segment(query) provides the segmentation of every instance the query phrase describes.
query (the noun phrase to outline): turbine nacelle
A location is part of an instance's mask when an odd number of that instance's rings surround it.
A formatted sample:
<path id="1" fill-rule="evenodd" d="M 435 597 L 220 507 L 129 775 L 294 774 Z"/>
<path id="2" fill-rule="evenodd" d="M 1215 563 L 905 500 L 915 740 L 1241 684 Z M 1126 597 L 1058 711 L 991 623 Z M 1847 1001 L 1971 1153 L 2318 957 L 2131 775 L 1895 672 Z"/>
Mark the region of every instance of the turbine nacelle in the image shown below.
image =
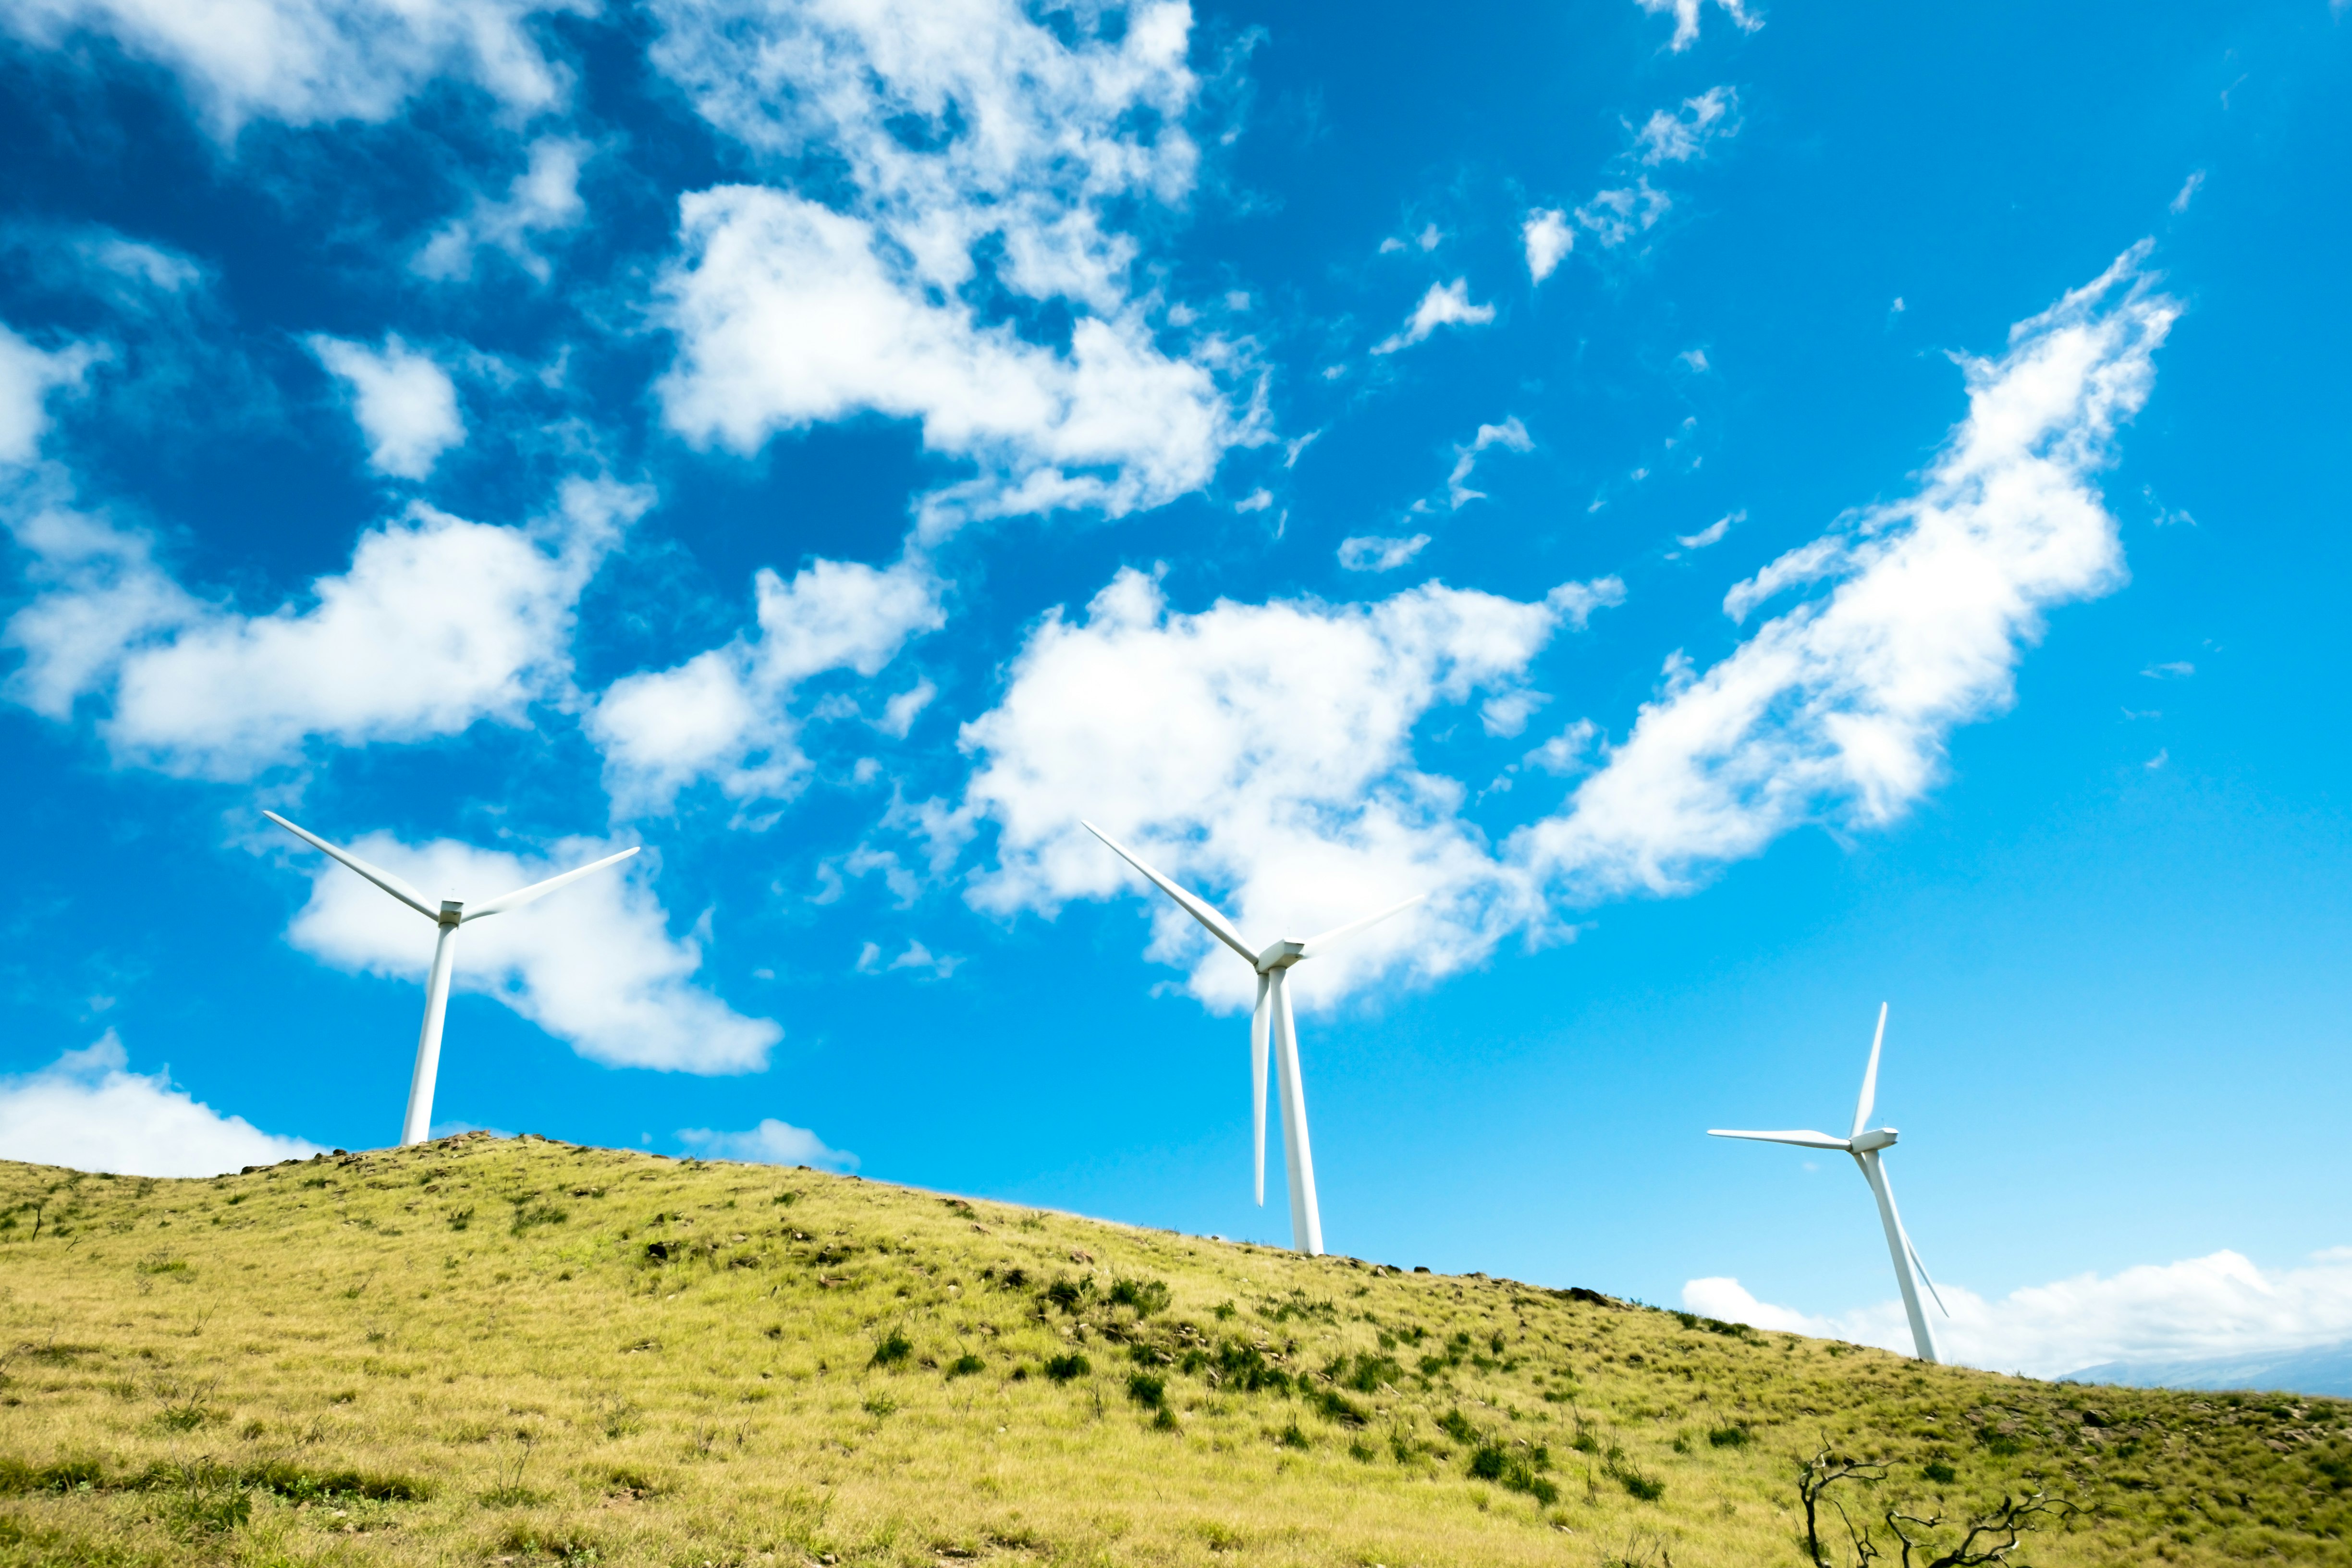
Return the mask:
<path id="1" fill-rule="evenodd" d="M 1256 971 L 1262 974 L 1294 966 L 1308 955 L 1307 942 L 1286 939 L 1270 945 L 1258 954 L 1254 962 Z"/>
<path id="2" fill-rule="evenodd" d="M 1898 1140 L 1898 1132 L 1896 1129 L 1886 1128 L 1860 1132 L 1848 1142 L 1850 1152 L 1860 1154 L 1893 1146 Z"/>

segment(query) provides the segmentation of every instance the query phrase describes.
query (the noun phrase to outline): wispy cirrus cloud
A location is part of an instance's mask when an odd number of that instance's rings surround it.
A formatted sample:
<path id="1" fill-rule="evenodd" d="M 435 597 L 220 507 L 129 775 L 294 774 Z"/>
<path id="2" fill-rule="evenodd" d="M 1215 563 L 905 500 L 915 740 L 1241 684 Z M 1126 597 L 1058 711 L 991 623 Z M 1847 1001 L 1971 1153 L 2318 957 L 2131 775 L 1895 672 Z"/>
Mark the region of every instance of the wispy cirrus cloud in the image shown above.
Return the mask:
<path id="1" fill-rule="evenodd" d="M 1832 532 L 1787 552 L 1726 596 L 1735 620 L 1796 587 L 1826 589 L 1761 626 L 1729 656 L 1702 673 L 1678 654 L 1668 660 L 1661 691 L 1559 814 L 1521 830 L 1510 846 L 1514 858 L 1577 901 L 1678 890 L 1712 866 L 1751 855 L 1801 822 L 1834 821 L 1863 828 L 1893 821 L 1934 783 L 1950 729 L 2000 712 L 2011 700 L 2014 668 L 2053 605 L 2109 592 L 2124 579 L 2117 528 L 2095 484 L 2120 429 L 2149 395 L 2156 353 L 2180 309 L 2143 273 L 2144 244 L 2044 312 L 2017 324 L 2003 355 L 1962 362 L 1971 405 L 1911 495 L 1849 515 Z"/>
<path id="2" fill-rule="evenodd" d="M 1494 321 L 1496 309 L 1491 304 L 1474 303 L 1468 297 L 1466 279 L 1458 278 L 1448 284 L 1432 284 L 1399 331 L 1371 348 L 1370 353 L 1385 356 L 1424 342 L 1441 327 L 1481 325 Z"/>

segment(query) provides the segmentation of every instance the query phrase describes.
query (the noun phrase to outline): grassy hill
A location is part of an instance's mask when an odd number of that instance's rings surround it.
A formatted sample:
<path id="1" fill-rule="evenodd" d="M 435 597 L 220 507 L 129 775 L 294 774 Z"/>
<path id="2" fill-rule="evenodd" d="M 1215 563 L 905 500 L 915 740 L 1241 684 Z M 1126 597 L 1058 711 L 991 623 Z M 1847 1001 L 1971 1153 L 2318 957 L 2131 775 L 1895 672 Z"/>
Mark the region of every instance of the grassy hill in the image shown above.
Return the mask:
<path id="1" fill-rule="evenodd" d="M 415 1149 L 318 1160 L 207 1181 L 149 1181 L 0 1163 L 0 1563 L 1021 1563 L 1591 1564 L 1759 1568 L 1803 1563 L 1798 1467 L 1823 1445 L 1886 1463 L 1885 1482 L 1832 1490 L 1896 1563 L 1885 1511 L 1957 1518 L 2039 1489 L 2072 1502 L 2011 1559 L 2044 1565 L 2352 1562 L 2352 1404 L 2047 1385 L 1477 1276 L 1453 1278 L 1153 1232 L 817 1173 L 472 1135 Z"/>

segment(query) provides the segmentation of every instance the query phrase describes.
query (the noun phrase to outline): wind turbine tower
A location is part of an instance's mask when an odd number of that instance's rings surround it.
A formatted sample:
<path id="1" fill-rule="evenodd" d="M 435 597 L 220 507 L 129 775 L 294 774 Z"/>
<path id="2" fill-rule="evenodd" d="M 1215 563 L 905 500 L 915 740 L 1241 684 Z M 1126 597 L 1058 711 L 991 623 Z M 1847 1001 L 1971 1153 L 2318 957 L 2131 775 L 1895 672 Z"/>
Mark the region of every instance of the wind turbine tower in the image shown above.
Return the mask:
<path id="1" fill-rule="evenodd" d="M 1710 1136 L 1780 1142 L 1811 1148 L 1843 1151 L 1853 1156 L 1874 1194 L 1918 1359 L 1934 1363 L 1939 1357 L 1917 1293 L 1917 1282 L 1924 1281 L 1939 1310 L 1950 1316 L 1903 1226 L 1882 1161 L 1882 1152 L 1897 1142 L 1898 1131 L 1891 1127 L 1865 1131 L 1872 1114 L 1888 1007 L 1883 1003 L 1850 1136 L 1843 1139 L 1811 1131 L 1763 1131 L 1709 1130 Z"/>
<path id="2" fill-rule="evenodd" d="M 1253 968 L 1257 977 L 1257 994 L 1251 1024 L 1255 1199 L 1264 1205 L 1268 1037 L 1272 1034 L 1277 1069 L 1294 1249 L 1310 1256 L 1321 1256 L 1323 1249 L 1294 1017 L 1286 988 L 1287 972 L 1296 964 L 1328 951 L 1334 944 L 1422 901 L 1427 895 L 1418 895 L 1384 910 L 1303 941 L 1284 939 L 1262 949 L 1253 949 L 1214 908 L 1160 873 L 1128 847 L 1087 821 L 1081 825 L 1137 869 Z"/>
<path id="3" fill-rule="evenodd" d="M 638 854 L 636 846 L 548 879 L 470 906 L 457 900 L 429 900 L 404 880 L 314 835 L 276 813 L 264 810 L 263 816 L 349 868 L 410 909 L 436 923 L 436 943 L 427 983 L 425 1007 L 401 1138 L 403 1146 L 427 1140 L 457 929 L 461 924 L 527 905 L 564 885 Z"/>

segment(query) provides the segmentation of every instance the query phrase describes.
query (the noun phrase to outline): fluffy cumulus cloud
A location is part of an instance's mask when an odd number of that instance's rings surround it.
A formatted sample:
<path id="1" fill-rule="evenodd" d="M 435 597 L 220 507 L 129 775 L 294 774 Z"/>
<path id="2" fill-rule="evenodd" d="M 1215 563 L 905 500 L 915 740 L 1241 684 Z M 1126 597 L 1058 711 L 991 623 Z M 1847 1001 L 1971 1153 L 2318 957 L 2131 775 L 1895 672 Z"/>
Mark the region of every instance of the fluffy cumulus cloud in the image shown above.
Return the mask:
<path id="1" fill-rule="evenodd" d="M 224 1115 L 172 1086 L 167 1071 L 145 1076 L 129 1071 L 127 1053 L 111 1029 L 88 1048 L 66 1052 L 48 1067 L 25 1076 L 0 1078 L 0 1158 L 89 1171 L 160 1177 L 209 1176 L 251 1165 L 308 1157 L 319 1151 L 304 1140 L 265 1133 L 236 1115 Z"/>
<path id="2" fill-rule="evenodd" d="M 0 9 L 0 26 L 37 45 L 61 48 L 81 36 L 107 37 L 129 55 L 174 72 L 203 121 L 224 142 L 257 117 L 301 125 L 345 120 L 384 121 L 430 82 L 451 79 L 481 89 L 511 111 L 532 112 L 557 107 L 566 94 L 566 75 L 547 58 L 533 36 L 530 18 L 551 13 L 591 14 L 593 0 L 18 0 Z"/>
<path id="3" fill-rule="evenodd" d="M 370 446 L 369 466 L 386 475 L 419 480 L 427 478 L 442 453 L 464 442 L 467 433 L 452 380 L 441 364 L 390 334 L 380 349 L 324 335 L 313 335 L 309 343 L 325 368 L 346 386 L 353 417 Z"/>
<path id="4" fill-rule="evenodd" d="M 1635 0 L 1643 10 L 1652 15 L 1672 15 L 1675 26 L 1666 48 L 1678 54 L 1693 46 L 1700 36 L 1700 15 L 1704 0 Z M 1746 0 L 1715 0 L 1733 26 L 1744 32 L 1753 32 L 1762 26 L 1761 18 L 1747 7 Z"/>
<path id="5" fill-rule="evenodd" d="M 1704 867 L 1751 855 L 1796 825 L 1821 820 L 1866 828 L 1895 818 L 1936 780 L 1950 729 L 2005 709 L 2021 651 L 2039 638 L 2050 606 L 2109 592 L 2124 579 L 2116 525 L 2095 486 L 2119 426 L 2142 405 L 2153 384 L 2153 356 L 2179 310 L 2140 272 L 2144 248 L 2135 248 L 2098 279 L 2013 328 L 2006 353 L 1964 363 L 1970 408 L 1909 496 L 1849 515 L 1832 532 L 1784 554 L 1729 593 L 1725 608 L 1737 620 L 1790 590 L 1815 590 L 1702 674 L 1678 655 L 1668 661 L 1663 689 L 1559 815 L 1525 829 L 1512 847 L 1516 859 L 1578 900 L 1681 889 Z"/>
<path id="6" fill-rule="evenodd" d="M 1051 616 L 1016 656 L 1001 705 L 966 727 L 963 742 L 979 759 L 961 813 L 997 827 L 997 865 L 974 881 L 970 897 L 983 910 L 1051 911 L 1069 899 L 1135 894 L 1141 881 L 1078 824 L 1089 817 L 1216 901 L 1253 942 L 1311 935 L 1423 891 L 1431 902 L 1301 970 L 1302 997 L 1340 993 L 1397 965 L 1436 975 L 1476 960 L 1504 929 L 1528 918 L 1520 889 L 1460 817 L 1461 787 L 1412 766 L 1413 730 L 1436 707 L 1520 694 L 1528 661 L 1553 637 L 1622 595 L 1617 583 L 1567 584 L 1532 603 L 1428 584 L 1370 605 L 1218 604 L 1194 616 L 1171 612 L 1154 579 L 1123 570 L 1076 621 Z M 1193 992 L 1218 1006 L 1248 1005 L 1254 994 L 1248 973 L 1154 892 L 1154 956 L 1191 965 Z"/>
<path id="7" fill-rule="evenodd" d="M 503 197 L 477 199 L 467 213 L 437 229 L 411 260 L 411 269 L 419 276 L 441 281 L 459 281 L 471 278 L 478 252 L 490 248 L 503 254 L 538 281 L 546 282 L 552 272 L 549 262 L 535 247 L 536 239 L 573 229 L 584 219 L 586 207 L 578 189 L 579 175 L 590 147 L 576 138 L 544 135 L 530 144 L 525 170 L 516 175 Z"/>
<path id="8" fill-rule="evenodd" d="M 1527 263 L 1532 282 L 1539 284 L 1550 276 L 1574 247 L 1574 233 L 1569 226 L 1566 215 L 1559 209 L 1533 209 L 1524 217 L 1521 233 Z"/>
<path id="9" fill-rule="evenodd" d="M 1433 284 L 1400 329 L 1370 350 L 1373 354 L 1387 355 L 1424 342 L 1440 327 L 1486 324 L 1496 319 L 1494 305 L 1475 303 L 1469 300 L 1465 279 L 1457 279 L 1446 285 Z"/>
<path id="10" fill-rule="evenodd" d="M 734 1132 L 704 1129 L 680 1129 L 677 1136 L 683 1145 L 706 1158 L 769 1164 L 855 1170 L 860 1163 L 855 1154 L 829 1148 L 814 1132 L 769 1117 L 750 1129 Z"/>
<path id="11" fill-rule="evenodd" d="M 1989 1300 L 1944 1280 L 1937 1285 L 1951 1315 L 1930 1317 L 1939 1349 L 1951 1361 L 2049 1378 L 2109 1363 L 2175 1362 L 2305 1349 L 2352 1340 L 2352 1247 L 2320 1253 L 2300 1268 L 2263 1269 L 2233 1250 L 2168 1264 L 2137 1266 L 2105 1278 L 2091 1272 Z M 1845 1314 L 1816 1315 L 1759 1301 L 1733 1278 L 1689 1280 L 1682 1291 L 1685 1307 L 1727 1321 L 1875 1345 L 1908 1353 L 1911 1341 L 1902 1305 L 1893 1299 Z"/>
<path id="12" fill-rule="evenodd" d="M 553 513 L 525 528 L 475 523 L 420 505 L 361 537 L 347 572 L 318 580 L 303 596 L 268 614 L 247 616 L 188 594 L 157 562 L 147 538 L 58 501 L 37 506 L 12 520 L 36 593 L 5 626 L 5 643 L 24 657 L 6 690 L 14 700 L 51 719 L 69 719 L 83 698 L 101 700 L 100 731 L 120 758 L 173 773 L 232 779 L 298 759 L 313 737 L 346 745 L 452 735 L 482 720 L 521 723 L 532 700 L 567 688 L 573 606 L 584 584 L 625 526 L 650 502 L 643 490 L 578 479 L 565 483 Z"/>
<path id="13" fill-rule="evenodd" d="M 737 800 L 790 798 L 811 771 L 789 703 L 800 684 L 823 672 L 845 669 L 870 678 L 879 673 L 909 637 L 944 624 L 939 584 L 921 562 L 908 557 L 887 569 L 820 559 L 788 581 L 764 569 L 757 577 L 758 630 L 671 668 L 625 677 L 605 690 L 590 714 L 587 728 L 605 756 L 607 783 L 617 811 L 667 810 L 682 787 L 709 780 Z M 887 702 L 877 722 L 902 735 L 932 690 L 921 683 Z"/>
<path id="14" fill-rule="evenodd" d="M 718 1075 L 761 1070 L 782 1031 L 770 1020 L 743 1016 L 695 981 L 702 952 L 697 939 L 672 937 L 642 857 L 575 882 L 530 905 L 467 923 L 457 939 L 454 988 L 493 997 L 592 1060 L 609 1065 Z M 311 863 L 312 891 L 287 932 L 295 947 L 341 969 L 415 980 L 421 988 L 436 941 L 432 923 L 326 856 L 296 847 L 288 852 Z M 618 846 L 590 840 L 560 842 L 543 860 L 442 839 L 413 846 L 383 832 L 341 840 L 330 824 L 302 824 L 412 883 L 429 897 L 483 900 L 611 854 Z M 454 1029 L 444 1052 L 467 1048 Z M 386 1051 L 407 1048 L 397 1039 L 384 1042 Z"/>
<path id="15" fill-rule="evenodd" d="M 1121 207 L 1179 205 L 1192 188 L 1199 155 L 1183 127 L 1198 86 L 1186 63 L 1191 16 L 1183 4 L 1143 4 L 1098 31 L 1097 15 L 1057 32 L 1007 0 L 782 6 L 677 3 L 656 6 L 663 29 L 653 57 L 710 122 L 782 168 L 813 148 L 838 161 L 844 178 L 820 193 L 738 184 L 688 195 L 680 203 L 681 255 L 660 284 L 660 317 L 677 340 L 677 361 L 659 388 L 667 420 L 688 438 L 751 451 L 775 432 L 870 411 L 918 421 L 929 449 L 971 461 L 973 479 L 929 500 L 926 515 L 936 530 L 974 515 L 1087 506 L 1116 514 L 1160 504 L 1207 482 L 1228 446 L 1260 436 L 1253 410 L 1234 411 L 1221 382 L 1240 364 L 1234 346 L 1206 336 L 1180 354 L 1165 350 L 1130 278 L 1139 246 L 1114 221 Z M 1066 344 L 1022 335 L 1006 306 L 1019 300 L 1056 302 L 1074 314 Z"/>

